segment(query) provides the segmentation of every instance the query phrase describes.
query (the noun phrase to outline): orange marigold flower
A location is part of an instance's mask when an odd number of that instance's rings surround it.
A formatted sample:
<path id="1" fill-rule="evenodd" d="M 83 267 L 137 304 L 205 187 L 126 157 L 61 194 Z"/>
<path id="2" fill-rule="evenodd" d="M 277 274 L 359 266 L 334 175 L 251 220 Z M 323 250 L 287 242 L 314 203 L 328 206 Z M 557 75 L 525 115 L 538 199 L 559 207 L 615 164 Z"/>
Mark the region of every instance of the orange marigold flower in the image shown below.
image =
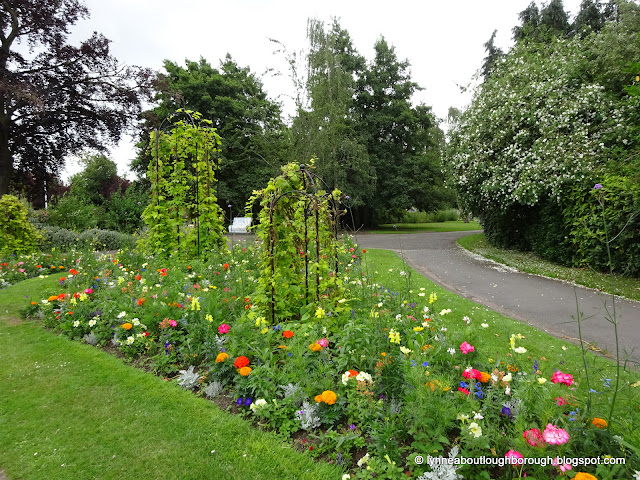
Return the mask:
<path id="1" fill-rule="evenodd" d="M 316 395 L 314 398 L 317 403 L 321 403 L 323 400 L 322 395 Z"/>
<path id="2" fill-rule="evenodd" d="M 122 323 L 121 327 L 126 330 L 128 330 L 132 329 L 133 325 L 131 323 L 127 322 L 123 324 Z"/>
<path id="3" fill-rule="evenodd" d="M 313 343 L 309 345 L 309 349 L 313 351 L 313 352 L 317 352 L 322 350 L 322 346 L 317 343 Z"/>
<path id="4" fill-rule="evenodd" d="M 216 363 L 220 363 L 229 358 L 229 356 L 228 354 L 224 352 L 220 352 L 217 356 L 215 360 Z"/>
<path id="5" fill-rule="evenodd" d="M 322 402 L 323 400 L 326 404 L 331 405 L 335 404 L 336 400 L 337 400 L 337 396 L 333 391 L 329 390 L 322 392 L 321 398 L 322 396 Z"/>
<path id="6" fill-rule="evenodd" d="M 250 367 L 247 366 L 240 368 L 238 371 L 239 374 L 243 376 L 247 376 L 251 373 L 252 369 Z"/>
<path id="7" fill-rule="evenodd" d="M 578 472 L 574 477 L 574 480 L 597 480 L 597 477 L 594 476 L 590 474 L 582 472 Z"/>
<path id="8" fill-rule="evenodd" d="M 283 337 L 288 339 L 293 337 L 294 336 L 294 332 L 290 330 L 284 330 L 282 334 Z"/>
<path id="9" fill-rule="evenodd" d="M 239 369 L 240 369 L 249 365 L 249 359 L 245 356 L 240 356 L 238 357 L 237 357 L 234 363 L 234 366 Z"/>
<path id="10" fill-rule="evenodd" d="M 598 428 L 606 428 L 608 424 L 607 424 L 606 420 L 603 419 L 598 417 L 595 417 L 591 422 L 592 424 Z"/>
<path id="11" fill-rule="evenodd" d="M 48 299 L 49 303 L 50 302 L 58 300 L 58 296 L 56 295 L 51 295 Z"/>
<path id="12" fill-rule="evenodd" d="M 37 305 L 37 302 L 33 301 L 32 300 L 31 305 Z"/>
<path id="13" fill-rule="evenodd" d="M 491 381 L 491 376 L 489 373 L 485 372 L 480 372 L 478 380 L 483 383 L 485 383 L 489 382 L 490 379 Z"/>

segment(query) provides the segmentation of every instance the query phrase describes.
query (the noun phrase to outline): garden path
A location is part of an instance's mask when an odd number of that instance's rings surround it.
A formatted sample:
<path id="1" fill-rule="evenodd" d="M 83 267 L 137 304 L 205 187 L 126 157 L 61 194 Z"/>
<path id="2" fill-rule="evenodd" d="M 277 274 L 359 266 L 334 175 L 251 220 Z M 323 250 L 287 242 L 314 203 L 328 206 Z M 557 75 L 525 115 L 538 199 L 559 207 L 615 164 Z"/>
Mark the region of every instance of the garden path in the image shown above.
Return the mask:
<path id="1" fill-rule="evenodd" d="M 578 325 L 571 317 L 576 315 L 576 304 L 573 284 L 520 272 L 469 252 L 456 243 L 457 238 L 480 231 L 438 233 L 430 232 L 407 234 L 358 234 L 355 239 L 360 247 L 387 249 L 404 255 L 408 264 L 419 273 L 452 292 L 514 319 L 524 322 L 557 337 L 578 343 Z M 615 337 L 613 325 L 605 319 L 606 309 L 611 310 L 611 297 L 603 295 L 595 290 L 578 286 L 575 290 L 584 319 L 582 326 L 583 340 L 600 350 L 615 354 Z M 640 302 L 617 299 L 615 305 L 619 320 L 618 327 L 621 357 L 627 352 L 631 361 L 640 364 Z"/>

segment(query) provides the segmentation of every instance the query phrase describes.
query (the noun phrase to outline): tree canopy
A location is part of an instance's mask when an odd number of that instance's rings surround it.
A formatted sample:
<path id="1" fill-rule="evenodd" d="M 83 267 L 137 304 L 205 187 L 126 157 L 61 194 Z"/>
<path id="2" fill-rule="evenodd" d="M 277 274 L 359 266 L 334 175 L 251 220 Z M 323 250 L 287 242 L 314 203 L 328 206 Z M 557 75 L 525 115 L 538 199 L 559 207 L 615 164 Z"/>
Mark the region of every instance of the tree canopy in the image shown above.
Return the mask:
<path id="1" fill-rule="evenodd" d="M 3 0 L 0 10 L 0 195 L 8 192 L 12 175 L 17 182 L 26 176 L 34 179 L 36 185 L 46 182 L 62 168 L 65 156 L 77 153 L 88 147 L 103 150 L 107 142 L 118 140 L 124 128 L 137 118 L 141 108 L 141 95 L 148 91 L 149 71 L 140 68 L 122 66 L 109 52 L 109 40 L 96 32 L 77 47 L 67 43 L 70 26 L 89 15 L 87 8 L 78 0 Z"/>

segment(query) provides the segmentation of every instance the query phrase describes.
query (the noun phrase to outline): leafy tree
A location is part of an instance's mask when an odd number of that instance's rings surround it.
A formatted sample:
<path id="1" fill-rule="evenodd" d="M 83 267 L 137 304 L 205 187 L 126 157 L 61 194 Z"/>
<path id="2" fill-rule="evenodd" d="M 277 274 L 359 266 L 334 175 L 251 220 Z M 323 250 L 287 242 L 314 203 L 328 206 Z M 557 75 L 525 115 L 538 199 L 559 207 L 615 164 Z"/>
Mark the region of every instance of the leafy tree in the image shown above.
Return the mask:
<path id="1" fill-rule="evenodd" d="M 139 114 L 141 97 L 148 87 L 148 71 L 133 67 L 123 67 L 109 53 L 109 40 L 96 33 L 76 47 L 66 43 L 70 26 L 88 15 L 88 11 L 79 0 L 3 0 L 0 10 L 0 195 L 8 192 L 12 176 L 16 171 L 21 174 L 12 180 L 18 184 L 20 178 L 27 175 L 36 178 L 36 186 L 50 179 L 62 166 L 66 155 L 77 153 L 86 147 L 102 150 L 107 140 L 117 141 L 123 129 Z"/>
<path id="2" fill-rule="evenodd" d="M 117 164 L 102 154 L 95 155 L 87 155 L 81 158 L 80 162 L 84 165 L 84 169 L 70 178 L 71 185 L 70 194 L 80 197 L 92 204 L 97 205 L 102 205 L 111 195 L 118 186 L 125 187 L 121 190 L 125 190 L 129 183 L 117 176 Z"/>
<path id="3" fill-rule="evenodd" d="M 605 21 L 603 6 L 601 4 L 599 0 L 583 0 L 580 5 L 580 9 L 572 25 L 572 31 L 576 34 L 583 36 L 591 32 L 599 32 L 604 25 Z"/>
<path id="4" fill-rule="evenodd" d="M 424 105 L 412 106 L 411 97 L 420 87 L 410 79 L 409 61 L 398 59 L 394 48 L 382 38 L 375 43 L 375 57 L 358 81 L 355 110 L 356 127 L 367 147 L 370 162 L 375 171 L 377 179 L 375 193 L 368 206 L 374 214 L 372 222 L 379 222 L 412 207 L 427 211 L 439 208 L 447 198 L 443 188 L 444 179 L 440 171 L 440 149 L 442 136 L 430 107 Z M 361 213 L 366 224 L 367 211 Z"/>
<path id="5" fill-rule="evenodd" d="M 228 54 L 218 69 L 214 68 L 202 57 L 198 62 L 187 60 L 184 68 L 168 60 L 164 62 L 165 74 L 161 75 L 155 83 L 157 107 L 144 115 L 149 119 L 142 134 L 146 140 L 141 143 L 142 153 L 132 167 L 140 175 L 145 171 L 150 159 L 145 151 L 148 144 L 149 131 L 156 127 L 170 127 L 168 118 L 178 107 L 201 112 L 204 118 L 212 121 L 223 141 L 222 147 L 217 160 L 218 196 L 221 205 L 233 204 L 234 211 L 240 212 L 253 190 L 260 188 L 273 176 L 277 174 L 282 163 L 286 146 L 286 138 L 279 105 L 268 99 L 261 81 L 247 68 L 240 68 Z"/>
<path id="6" fill-rule="evenodd" d="M 485 81 L 489 78 L 493 71 L 497 62 L 502 58 L 504 54 L 502 50 L 495 46 L 495 37 L 497 33 L 497 30 L 494 30 L 490 38 L 484 45 L 487 56 L 484 58 L 483 63 L 481 70 L 481 73 Z"/>
<path id="7" fill-rule="evenodd" d="M 355 129 L 351 113 L 354 107 L 355 80 L 365 68 L 365 59 L 357 53 L 347 31 L 341 28 L 338 21 L 334 20 L 330 30 L 326 31 L 324 23 L 311 18 L 308 24 L 308 35 L 310 46 L 307 65 L 307 95 L 310 100 L 310 109 L 305 109 L 300 103 L 292 127 L 292 138 L 293 144 L 291 160 L 298 163 L 306 163 L 310 158 L 315 158 L 316 173 L 326 184 L 329 189 L 339 188 L 349 194 L 352 207 L 360 207 L 370 200 L 375 181 L 370 168 L 367 150 L 361 142 Z"/>
<path id="8" fill-rule="evenodd" d="M 546 27 L 549 33 L 553 35 L 560 36 L 569 34 L 570 28 L 569 18 L 567 13 L 564 8 L 563 0 L 551 0 L 550 3 L 542 8 L 540 18 L 540 25 Z"/>
<path id="9" fill-rule="evenodd" d="M 514 40 L 519 41 L 528 37 L 532 37 L 537 30 L 540 23 L 540 12 L 534 0 L 532 1 L 525 10 L 519 13 L 519 19 L 522 25 L 517 26 L 512 29 Z"/>

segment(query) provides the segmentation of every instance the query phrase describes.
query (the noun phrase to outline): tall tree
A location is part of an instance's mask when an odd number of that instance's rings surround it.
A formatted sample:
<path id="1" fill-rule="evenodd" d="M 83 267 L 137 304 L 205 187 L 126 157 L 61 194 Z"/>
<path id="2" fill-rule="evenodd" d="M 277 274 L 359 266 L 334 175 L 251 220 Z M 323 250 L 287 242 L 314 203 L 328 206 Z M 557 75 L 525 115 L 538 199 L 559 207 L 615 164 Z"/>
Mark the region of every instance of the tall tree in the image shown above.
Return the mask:
<path id="1" fill-rule="evenodd" d="M 248 67 L 240 67 L 228 54 L 218 68 L 214 68 L 202 57 L 198 62 L 187 60 L 184 67 L 166 59 L 164 63 L 165 73 L 155 83 L 157 107 L 144 115 L 151 119 L 143 129 L 140 156 L 132 166 L 139 175 L 146 171 L 149 159 L 145 154 L 149 130 L 155 127 L 165 127 L 169 116 L 179 108 L 198 111 L 207 119 L 212 121 L 222 139 L 218 171 L 216 175 L 218 182 L 218 199 L 221 205 L 232 204 L 235 213 L 241 212 L 252 191 L 263 187 L 272 176 L 277 175 L 280 166 L 285 162 L 286 138 L 279 105 L 268 98 L 260 79 L 253 74 Z"/>
<path id="2" fill-rule="evenodd" d="M 354 107 L 355 80 L 365 68 L 365 59 L 357 53 L 347 31 L 341 28 L 336 19 L 327 31 L 323 22 L 310 18 L 307 30 L 310 48 L 307 60 L 307 96 L 309 100 L 309 110 L 300 105 L 292 126 L 293 154 L 292 160 L 300 164 L 314 157 L 318 175 L 325 181 L 329 190 L 339 189 L 349 196 L 353 207 L 360 207 L 370 200 L 375 180 L 372 174 L 366 149 L 362 144 L 354 127 L 351 113 Z"/>
<path id="3" fill-rule="evenodd" d="M 3 0 L 0 4 L 0 195 L 8 192 L 13 173 L 17 171 L 23 175 L 45 180 L 60 170 L 67 155 L 77 153 L 87 147 L 103 151 L 107 141 L 117 141 L 122 131 L 140 112 L 141 94 L 147 92 L 149 72 L 135 67 L 123 67 L 109 52 L 109 40 L 96 32 L 77 47 L 67 44 L 69 27 L 82 18 L 88 17 L 88 9 L 78 0 Z"/>
<path id="4" fill-rule="evenodd" d="M 442 188 L 444 182 L 439 163 L 442 136 L 430 107 L 423 105 L 412 107 L 411 100 L 413 94 L 421 88 L 411 80 L 408 61 L 398 59 L 394 48 L 382 38 L 376 42 L 374 59 L 359 80 L 355 112 L 358 129 L 367 146 L 371 164 L 375 170 L 377 179 L 375 194 L 368 205 L 373 213 L 372 223 L 379 222 L 412 207 L 427 211 L 439 208 L 446 197 Z"/>
<path id="5" fill-rule="evenodd" d="M 537 32 L 540 21 L 540 12 L 534 0 L 532 1 L 525 10 L 519 13 L 519 19 L 522 25 L 517 26 L 512 29 L 514 40 L 519 41 L 532 36 Z"/>
<path id="6" fill-rule="evenodd" d="M 568 35 L 570 32 L 570 24 L 568 15 L 564 8 L 563 0 L 551 0 L 550 3 L 542 8 L 540 18 L 540 24 L 542 27 L 546 27 L 548 33 L 554 36 Z"/>
<path id="7" fill-rule="evenodd" d="M 484 58 L 482 67 L 481 72 L 485 81 L 490 77 L 497 63 L 504 55 L 503 51 L 498 47 L 495 46 L 495 38 L 498 30 L 494 30 L 490 38 L 484 45 L 487 56 Z"/>

